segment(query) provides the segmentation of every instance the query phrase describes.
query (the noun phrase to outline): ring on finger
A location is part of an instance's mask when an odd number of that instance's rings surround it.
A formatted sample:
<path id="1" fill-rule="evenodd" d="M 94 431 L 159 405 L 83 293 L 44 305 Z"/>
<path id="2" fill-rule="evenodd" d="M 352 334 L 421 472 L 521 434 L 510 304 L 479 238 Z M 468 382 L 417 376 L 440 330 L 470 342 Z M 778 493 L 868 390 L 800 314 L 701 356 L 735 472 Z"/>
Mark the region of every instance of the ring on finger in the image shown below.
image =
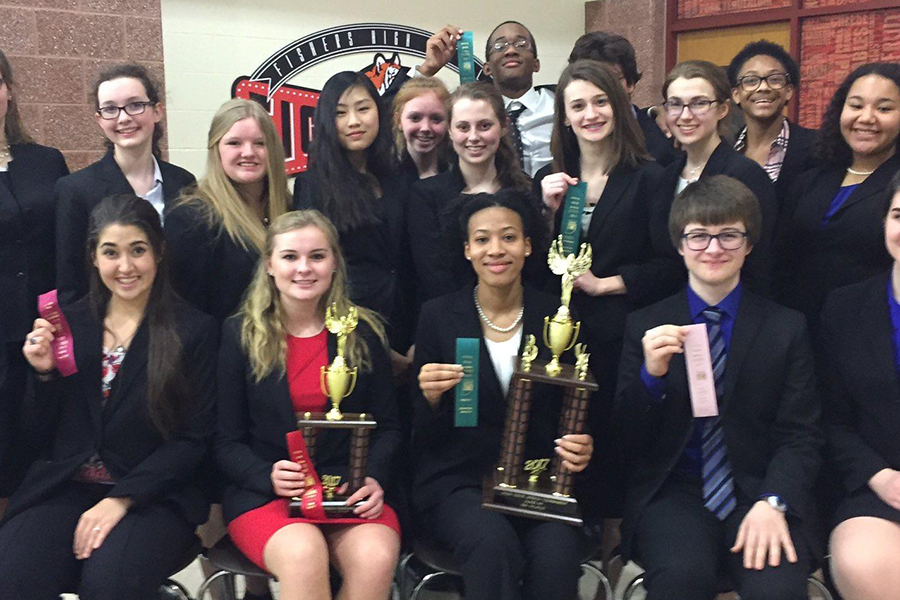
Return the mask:
<path id="1" fill-rule="evenodd" d="M 92 531 L 96 532 L 100 532 L 102 527 L 96 526 L 94 527 L 93 527 Z"/>
<path id="2" fill-rule="evenodd" d="M 38 343 L 38 339 L 34 336 L 29 336 L 27 339 L 28 343 L 31 345 L 37 345 Z"/>

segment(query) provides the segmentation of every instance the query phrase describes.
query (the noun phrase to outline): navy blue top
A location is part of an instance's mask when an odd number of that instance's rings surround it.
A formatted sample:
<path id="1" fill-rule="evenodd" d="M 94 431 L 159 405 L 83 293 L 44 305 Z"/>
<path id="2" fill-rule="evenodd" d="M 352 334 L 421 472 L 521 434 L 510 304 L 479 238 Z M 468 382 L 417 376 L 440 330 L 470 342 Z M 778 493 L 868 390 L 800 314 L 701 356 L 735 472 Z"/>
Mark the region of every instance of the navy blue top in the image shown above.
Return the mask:
<path id="1" fill-rule="evenodd" d="M 894 359 L 895 367 L 900 377 L 900 305 L 895 298 L 893 291 L 892 277 L 889 277 L 887 287 L 888 304 L 892 325 L 893 333 L 892 337 L 894 350 Z"/>
<path id="2" fill-rule="evenodd" d="M 685 448 L 684 452 L 675 467 L 679 471 L 700 477 L 701 472 L 701 458 L 702 434 L 704 419 L 695 417 L 693 433 Z M 740 282 L 724 299 L 715 306 L 723 313 L 720 323 L 722 330 L 726 354 L 729 348 L 735 321 L 739 307 L 742 294 L 742 286 Z M 687 293 L 690 317 L 693 324 L 706 324 L 707 321 L 702 312 L 712 307 L 699 297 L 688 284 Z M 642 365 L 641 378 L 650 394 L 658 399 L 662 398 L 665 388 L 664 379 L 653 377 L 646 371 L 646 367 Z"/>
<path id="3" fill-rule="evenodd" d="M 854 184 L 852 185 L 844 186 L 840 187 L 837 193 L 831 203 L 823 218 L 822 225 L 826 225 L 831 219 L 840 209 L 847 200 L 857 188 L 860 184 Z"/>

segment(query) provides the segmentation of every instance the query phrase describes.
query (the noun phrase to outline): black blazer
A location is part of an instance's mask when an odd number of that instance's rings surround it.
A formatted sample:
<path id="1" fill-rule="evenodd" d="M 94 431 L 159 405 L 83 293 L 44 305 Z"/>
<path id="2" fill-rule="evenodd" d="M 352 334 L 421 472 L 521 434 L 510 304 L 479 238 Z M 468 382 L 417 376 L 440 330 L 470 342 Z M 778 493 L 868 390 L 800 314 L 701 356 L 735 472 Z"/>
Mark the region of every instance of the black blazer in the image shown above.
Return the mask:
<path id="1" fill-rule="evenodd" d="M 884 163 L 857 188 L 833 217 L 823 226 L 823 218 L 839 189 L 845 173 L 844 167 L 823 165 L 803 174 L 792 189 L 791 197 L 797 203 L 785 217 L 779 237 L 779 298 L 784 304 L 807 314 L 812 330 L 816 331 L 821 309 L 828 293 L 837 288 L 859 282 L 886 271 L 891 266 L 891 259 L 884 249 L 883 224 L 889 201 L 889 183 L 900 168 L 900 155 L 895 155 Z"/>
<path id="2" fill-rule="evenodd" d="M 414 412 L 413 437 L 415 469 L 411 500 L 418 511 L 424 511 L 436 505 L 457 488 L 482 486 L 482 478 L 497 465 L 508 404 L 484 342 L 480 321 L 473 300 L 473 287 L 469 286 L 429 302 L 422 307 L 416 341 L 415 374 L 427 363 L 456 363 L 456 338 L 480 338 L 478 427 L 456 429 L 453 416 L 455 389 L 443 394 L 438 411 L 432 409 L 416 385 L 413 399 Z M 552 457 L 560 409 L 558 388 L 537 387 L 534 394 L 525 457 Z M 543 317 L 555 314 L 560 300 L 525 285 L 524 292 L 523 342 L 528 333 L 536 336 L 541 359 L 550 359 L 549 352 L 542 342 Z"/>
<path id="3" fill-rule="evenodd" d="M 57 205 L 56 239 L 57 251 L 57 285 L 60 301 L 64 303 L 71 303 L 85 295 L 88 290 L 88 273 L 86 252 L 90 213 L 102 199 L 114 194 L 134 194 L 133 189 L 116 162 L 111 149 L 102 159 L 75 173 L 61 179 L 56 185 Z M 195 181 L 194 176 L 186 170 L 158 159 L 163 182 L 163 195 L 167 205 L 177 198 L 181 189 Z"/>
<path id="4" fill-rule="evenodd" d="M 249 360 L 240 343 L 240 316 L 227 319 L 223 329 L 218 371 L 218 431 L 215 444 L 215 457 L 226 484 L 223 500 L 224 519 L 229 522 L 242 514 L 277 499 L 270 478 L 273 463 L 289 459 L 285 434 L 298 429 L 286 376 L 277 371 L 256 382 Z M 364 412 L 372 414 L 378 425 L 371 437 L 367 474 L 375 479 L 386 489 L 390 488 L 396 454 L 401 440 L 389 358 L 380 341 L 364 323 L 360 322 L 356 332 L 362 335 L 368 346 L 373 364 L 371 373 L 359 371 L 355 390 L 340 403 L 342 412 Z M 349 461 L 349 432 L 345 430 L 323 430 L 317 435 L 316 472 L 346 475 Z M 329 363 L 336 353 L 336 337 L 328 336 Z"/>
<path id="5" fill-rule="evenodd" d="M 657 124 L 655 120 L 648 115 L 646 108 L 640 108 L 633 106 L 637 121 L 644 135 L 647 150 L 658 164 L 664 167 L 668 166 L 681 156 L 683 152 L 675 147 L 673 138 L 667 138 Z"/>
<path id="6" fill-rule="evenodd" d="M 817 165 L 812 155 L 812 147 L 818 133 L 817 130 L 805 128 L 793 122 L 789 122 L 790 136 L 783 163 L 778 178 L 775 183 L 775 187 L 780 213 L 787 202 L 791 188 L 802 173 Z"/>
<path id="7" fill-rule="evenodd" d="M 457 166 L 432 177 L 414 182 L 410 188 L 406 229 L 416 276 L 416 296 L 420 306 L 427 301 L 457 290 L 464 283 L 455 276 L 454 263 L 457 262 L 445 229 L 447 225 L 443 210 L 450 202 L 460 196 L 467 184 Z M 458 253 L 461 257 L 463 250 L 459 247 Z"/>
<path id="8" fill-rule="evenodd" d="M 384 177 L 380 182 L 382 189 L 380 223 L 339 233 L 341 247 L 347 266 L 350 283 L 350 296 L 355 303 L 375 311 L 389 321 L 392 346 L 402 350 L 397 332 L 402 331 L 404 315 L 402 306 L 398 306 L 401 293 L 401 279 L 409 276 L 406 264 L 404 233 L 406 197 L 407 189 L 400 177 Z M 307 174 L 302 174 L 295 179 L 294 196 L 294 209 L 314 208 L 323 211 L 317 191 L 317 183 Z"/>
<path id="9" fill-rule="evenodd" d="M 822 314 L 821 333 L 824 358 L 822 371 L 824 378 L 824 412 L 828 445 L 828 457 L 836 467 L 847 493 L 851 494 L 867 486 L 869 479 L 883 468 L 900 469 L 900 437 L 896 434 L 900 423 L 900 382 L 894 360 L 893 328 L 887 299 L 890 273 L 883 273 L 863 282 L 838 289 L 829 296 Z"/>
<path id="10" fill-rule="evenodd" d="M 104 408 L 101 403 L 101 362 L 103 326 L 96 318 L 86 298 L 62 309 L 72 330 L 74 353 L 78 373 L 44 383 L 36 382 L 33 393 L 26 400 L 26 421 L 38 442 L 47 445 L 47 459 L 34 463 L 12 500 L 6 518 L 50 497 L 75 474 L 79 467 L 96 452 L 116 480 L 107 497 L 132 497 L 136 509 L 149 503 L 168 502 L 176 506 L 187 521 L 198 525 L 207 519 L 209 504 L 197 483 L 197 471 L 204 458 L 214 419 L 215 379 L 215 361 L 218 333 L 214 320 L 182 302 L 176 305 L 176 327 L 183 349 L 183 359 L 194 405 L 188 411 L 191 415 L 184 425 L 165 439 L 151 422 L 147 412 L 147 379 L 149 332 L 146 321 L 140 325 L 112 386 L 111 394 Z"/>
<path id="11" fill-rule="evenodd" d="M 717 175 L 727 175 L 745 184 L 755 195 L 759 203 L 762 215 L 762 228 L 760 238 L 747 259 L 742 272 L 742 279 L 746 287 L 765 296 L 771 295 L 774 254 L 774 237 L 778 212 L 778 205 L 773 184 L 767 174 L 758 164 L 734 150 L 729 143 L 723 140 L 716 148 L 710 157 L 700 176 L 701 178 Z M 661 205 L 670 207 L 674 199 L 679 177 L 685 166 L 687 159 L 686 153 L 682 155 L 665 169 L 659 188 L 659 195 L 656 200 Z M 658 212 L 665 215 L 664 220 L 658 221 L 656 227 L 658 238 L 668 237 L 668 222 L 669 210 Z M 680 263 L 683 270 L 683 260 L 676 254 L 670 254 L 672 261 Z"/>
<path id="12" fill-rule="evenodd" d="M 30 330 L 33 320 L 37 315 L 37 296 L 54 288 L 56 276 L 55 256 L 56 252 L 55 237 L 56 201 L 53 188 L 57 180 L 69 172 L 62 154 L 56 149 L 34 144 L 15 144 L 10 147 L 13 159 L 7 167 L 12 190 L 0 183 L 0 291 L 0 342 L 22 341 Z"/>
<path id="13" fill-rule="evenodd" d="M 260 254 L 251 241 L 246 249 L 230 237 L 221 226 L 211 226 L 203 214 L 199 199 L 188 203 L 174 203 L 166 209 L 164 222 L 170 278 L 173 287 L 180 296 L 213 317 L 221 324 L 240 307 L 243 295 L 250 283 L 256 270 Z"/>
<path id="14" fill-rule="evenodd" d="M 799 519 L 807 518 L 811 492 L 821 461 L 822 436 L 819 429 L 820 403 L 816 391 L 812 353 L 803 316 L 744 289 L 726 361 L 724 396 L 719 399 L 720 416 L 737 489 L 750 499 L 766 492 L 780 496 Z M 665 395 L 658 401 L 650 396 L 639 374 L 644 361 L 641 338 L 648 329 L 664 324 L 691 324 L 686 290 L 632 314 L 628 317 L 616 399 L 615 417 L 629 465 L 630 479 L 627 487 L 623 542 L 629 552 L 632 534 L 642 512 L 673 470 L 692 434 L 694 426 L 683 354 L 673 356 L 665 383 Z"/>

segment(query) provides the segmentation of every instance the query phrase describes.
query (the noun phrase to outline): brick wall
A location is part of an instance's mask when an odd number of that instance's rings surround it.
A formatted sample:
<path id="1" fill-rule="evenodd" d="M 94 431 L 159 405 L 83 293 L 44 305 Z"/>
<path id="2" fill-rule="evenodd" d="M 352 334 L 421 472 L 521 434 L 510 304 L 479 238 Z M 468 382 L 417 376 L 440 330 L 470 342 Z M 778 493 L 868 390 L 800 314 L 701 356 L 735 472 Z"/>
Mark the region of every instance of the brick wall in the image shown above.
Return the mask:
<path id="1" fill-rule="evenodd" d="M 659 103 L 662 84 L 665 78 L 665 38 L 666 4 L 665 0 L 593 0 L 585 3 L 585 32 L 606 31 L 623 35 L 632 43 L 636 50 L 638 69 L 643 75 L 634 92 L 633 102 L 641 107 Z"/>
<path id="2" fill-rule="evenodd" d="M 77 170 L 98 159 L 103 153 L 103 135 L 92 119 L 93 105 L 90 93 L 94 78 L 105 67 L 116 62 L 135 61 L 147 66 L 162 84 L 164 76 L 160 0 L 0 0 L 0 46 L 10 59 L 20 88 L 19 101 L 25 125 L 38 142 L 63 150 L 71 170 Z"/>

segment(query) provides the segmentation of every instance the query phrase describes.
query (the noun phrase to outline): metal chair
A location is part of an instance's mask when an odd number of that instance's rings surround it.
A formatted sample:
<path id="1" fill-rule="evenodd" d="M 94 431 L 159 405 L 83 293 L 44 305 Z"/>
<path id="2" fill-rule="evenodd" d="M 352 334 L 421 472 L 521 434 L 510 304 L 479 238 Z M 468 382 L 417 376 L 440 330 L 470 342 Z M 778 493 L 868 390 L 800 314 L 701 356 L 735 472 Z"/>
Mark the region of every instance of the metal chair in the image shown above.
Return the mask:
<path id="1" fill-rule="evenodd" d="M 268 579 L 276 579 L 271 574 L 257 566 L 235 547 L 230 538 L 227 535 L 206 552 L 206 557 L 216 570 L 210 576 L 205 579 L 197 591 L 196 600 L 202 600 L 215 580 L 222 578 L 225 585 L 225 595 L 228 600 L 236 600 L 237 596 L 236 587 L 236 577 L 240 575 L 246 577 L 264 577 Z"/>
<path id="2" fill-rule="evenodd" d="M 417 539 L 412 542 L 413 550 L 402 558 L 398 567 L 398 582 L 400 594 L 403 600 L 419 600 L 420 594 L 436 582 L 443 579 L 451 582 L 460 590 L 462 577 L 457 562 L 451 553 L 421 539 Z M 613 593 L 609 581 L 605 574 L 593 563 L 599 559 L 599 543 L 586 543 L 581 564 L 582 574 L 592 574 L 599 582 L 598 591 L 602 589 L 604 593 L 603 600 L 613 600 Z M 411 592 L 407 595 L 413 575 L 411 563 L 414 559 L 428 570 L 415 585 Z"/>
<path id="3" fill-rule="evenodd" d="M 232 542 L 229 536 L 226 536 L 206 552 L 206 557 L 216 570 L 202 583 L 197 592 L 196 600 L 203 600 L 213 582 L 219 578 L 223 579 L 225 586 L 225 593 L 227 600 L 237 600 L 236 583 L 236 577 L 240 575 L 246 577 L 264 577 L 276 581 L 274 575 L 260 568 L 247 558 Z M 333 569 L 331 574 L 332 588 L 339 587 L 340 577 Z M 396 581 L 391 591 L 392 600 L 399 600 L 399 594 Z"/>
<path id="4" fill-rule="evenodd" d="M 812 574 L 807 578 L 808 587 L 816 591 L 823 600 L 834 600 L 832 595 L 824 583 Z M 640 573 L 632 579 L 624 591 L 622 600 L 630 600 L 639 587 L 642 587 L 644 579 L 644 573 Z M 733 584 L 724 575 L 719 582 L 719 593 L 726 593 L 734 590 Z M 621 556 L 617 554 L 610 561 L 621 560 Z M 632 561 L 638 566 L 641 567 L 636 561 Z M 736 594 L 738 600 L 740 597 Z"/>

